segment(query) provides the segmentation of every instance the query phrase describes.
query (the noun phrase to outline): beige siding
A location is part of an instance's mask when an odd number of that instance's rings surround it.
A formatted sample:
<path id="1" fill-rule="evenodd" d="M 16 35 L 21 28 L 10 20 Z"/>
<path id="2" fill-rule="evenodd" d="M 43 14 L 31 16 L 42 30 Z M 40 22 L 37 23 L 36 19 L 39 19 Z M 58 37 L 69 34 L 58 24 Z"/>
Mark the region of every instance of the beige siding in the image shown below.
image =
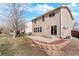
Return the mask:
<path id="1" fill-rule="evenodd" d="M 43 22 L 41 17 L 40 16 L 39 20 L 36 21 L 36 25 L 35 23 L 32 23 L 33 28 L 32 31 L 33 33 L 31 34 L 36 35 L 47 36 L 51 36 L 51 26 L 56 25 L 57 25 L 57 33 L 56 37 L 60 37 L 60 10 L 59 10 L 54 13 L 56 13 L 54 17 L 49 17 L 49 15 L 50 13 L 46 15 L 45 16 L 45 21 Z M 43 31 L 42 29 L 42 32 L 34 32 L 34 28 L 36 28 L 37 27 L 42 27 Z"/>
<path id="2" fill-rule="evenodd" d="M 33 21 L 32 26 L 32 34 L 34 35 L 47 36 L 60 37 L 64 37 L 64 38 L 68 36 L 71 36 L 72 23 L 72 19 L 70 14 L 67 8 L 66 8 L 63 7 L 59 9 L 55 11 L 51 11 L 51 12 L 44 15 L 45 17 L 45 21 L 42 21 L 42 17 L 40 17 L 37 19 L 36 20 L 36 25 Z M 57 25 L 57 35 L 51 35 L 51 26 L 55 26 L 53 25 Z M 42 32 L 34 32 L 34 28 L 39 28 L 37 27 L 42 27 Z M 51 17 L 49 17 L 49 14 L 55 12 L 55 16 Z"/>
<path id="3" fill-rule="evenodd" d="M 61 8 L 61 35 L 62 37 L 71 36 L 72 23 L 72 19 L 70 14 L 68 10 L 65 8 Z M 63 29 L 64 26 L 66 29 Z"/>

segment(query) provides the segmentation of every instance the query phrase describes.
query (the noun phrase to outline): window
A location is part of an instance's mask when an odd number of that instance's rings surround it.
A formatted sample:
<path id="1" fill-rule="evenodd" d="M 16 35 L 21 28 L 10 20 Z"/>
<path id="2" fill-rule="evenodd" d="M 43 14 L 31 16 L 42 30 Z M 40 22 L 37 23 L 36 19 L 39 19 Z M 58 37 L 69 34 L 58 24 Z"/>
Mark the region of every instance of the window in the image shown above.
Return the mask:
<path id="1" fill-rule="evenodd" d="M 40 27 L 40 32 L 42 32 L 42 27 Z"/>
<path id="2" fill-rule="evenodd" d="M 37 31 L 37 27 L 35 31 L 36 33 Z"/>
<path id="3" fill-rule="evenodd" d="M 42 21 L 44 21 L 44 16 L 42 16 Z"/>
<path id="4" fill-rule="evenodd" d="M 51 35 L 53 35 L 53 29 L 54 29 L 52 25 L 51 27 Z"/>
<path id="5" fill-rule="evenodd" d="M 55 13 L 52 13 L 52 16 L 55 16 Z"/>
<path id="6" fill-rule="evenodd" d="M 55 16 L 55 13 L 51 13 L 50 15 L 49 13 L 49 17 Z"/>
<path id="7" fill-rule="evenodd" d="M 55 25 L 56 26 L 51 26 L 51 35 L 57 35 L 57 26 Z"/>
<path id="8" fill-rule="evenodd" d="M 39 28 L 37 28 L 37 32 L 39 32 Z"/>
<path id="9" fill-rule="evenodd" d="M 42 32 L 42 27 L 38 27 L 40 28 L 34 28 L 34 32 Z"/>
<path id="10" fill-rule="evenodd" d="M 34 27 L 34 31 L 35 33 L 35 29 Z"/>
<path id="11" fill-rule="evenodd" d="M 49 17 L 51 17 L 51 14 L 49 14 Z"/>
<path id="12" fill-rule="evenodd" d="M 55 24 L 54 29 L 54 35 L 57 35 L 57 26 Z"/>

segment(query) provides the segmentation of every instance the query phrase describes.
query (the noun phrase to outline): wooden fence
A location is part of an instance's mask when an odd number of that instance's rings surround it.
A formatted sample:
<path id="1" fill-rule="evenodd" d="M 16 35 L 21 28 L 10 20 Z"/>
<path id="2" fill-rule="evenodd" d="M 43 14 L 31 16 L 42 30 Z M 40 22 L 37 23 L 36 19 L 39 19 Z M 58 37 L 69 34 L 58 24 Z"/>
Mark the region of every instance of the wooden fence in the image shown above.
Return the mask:
<path id="1" fill-rule="evenodd" d="M 71 31 L 71 35 L 74 37 L 75 37 L 79 38 L 79 31 Z"/>

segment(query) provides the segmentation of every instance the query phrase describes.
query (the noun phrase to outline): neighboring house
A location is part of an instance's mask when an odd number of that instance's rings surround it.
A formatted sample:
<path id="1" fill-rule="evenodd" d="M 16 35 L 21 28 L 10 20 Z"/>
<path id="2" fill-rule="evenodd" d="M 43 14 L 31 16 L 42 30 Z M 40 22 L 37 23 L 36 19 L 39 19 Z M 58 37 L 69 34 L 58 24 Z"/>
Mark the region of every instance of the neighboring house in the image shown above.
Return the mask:
<path id="1" fill-rule="evenodd" d="M 32 20 L 32 34 L 35 35 L 44 36 L 48 36 L 60 38 L 70 38 L 71 36 L 72 22 L 73 18 L 71 13 L 68 7 L 64 6 L 62 6 L 60 7 L 55 9 L 51 11 L 50 11 L 47 13 L 38 17 L 37 18 Z"/>
<path id="2" fill-rule="evenodd" d="M 32 21 L 28 22 L 24 25 L 26 25 L 25 29 L 25 33 L 29 35 L 33 34 L 32 33 L 32 22 L 30 22 Z"/>

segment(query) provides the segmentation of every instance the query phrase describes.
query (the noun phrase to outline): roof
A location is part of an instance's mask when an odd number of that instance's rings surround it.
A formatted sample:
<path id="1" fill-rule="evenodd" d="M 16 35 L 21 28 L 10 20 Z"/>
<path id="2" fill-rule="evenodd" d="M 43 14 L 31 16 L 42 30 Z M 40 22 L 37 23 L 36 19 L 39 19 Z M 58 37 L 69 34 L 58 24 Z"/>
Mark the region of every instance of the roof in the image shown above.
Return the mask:
<path id="1" fill-rule="evenodd" d="M 55 9 L 48 12 L 40 16 L 39 16 L 32 20 L 32 21 L 41 17 L 50 13 L 50 12 L 54 12 L 55 11 L 60 10 L 60 8 L 66 8 L 69 12 L 71 16 L 71 17 L 73 21 L 73 17 L 71 12 L 67 6 L 61 6 L 57 8 L 55 8 Z"/>

